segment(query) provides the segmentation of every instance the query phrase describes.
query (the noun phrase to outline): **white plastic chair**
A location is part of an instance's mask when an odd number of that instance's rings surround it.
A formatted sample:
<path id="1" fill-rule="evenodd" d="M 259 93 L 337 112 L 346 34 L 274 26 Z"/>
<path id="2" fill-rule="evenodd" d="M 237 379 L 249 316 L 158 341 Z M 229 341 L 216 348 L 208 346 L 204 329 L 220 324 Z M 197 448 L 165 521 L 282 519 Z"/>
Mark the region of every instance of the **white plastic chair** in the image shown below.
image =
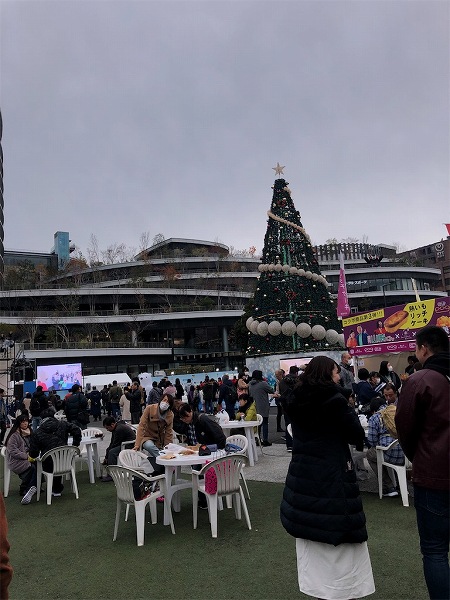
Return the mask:
<path id="1" fill-rule="evenodd" d="M 392 476 L 394 470 L 397 474 L 403 506 L 409 507 L 406 472 L 407 468 L 411 468 L 411 464 L 405 456 L 405 465 L 400 465 L 392 464 L 385 461 L 385 457 L 384 452 L 399 444 L 399 440 L 395 440 L 387 446 L 376 446 L 378 476 L 379 494 L 380 500 L 383 496 L 383 491 L 382 470 L 384 466 L 391 470 Z"/>
<path id="2" fill-rule="evenodd" d="M 117 494 L 117 501 L 113 542 L 117 537 L 121 508 L 122 504 L 134 507 L 137 533 L 137 545 L 140 546 L 144 545 L 145 526 L 145 508 L 149 503 L 152 524 L 157 523 L 156 499 L 161 493 L 165 494 L 165 476 L 161 475 L 153 477 L 147 477 L 141 472 L 119 466 L 113 465 L 107 467 L 107 470 L 114 482 Z M 161 491 L 152 492 L 148 496 L 141 500 L 135 500 L 132 482 L 134 477 L 143 481 L 148 482 L 159 481 Z M 174 526 L 171 511 L 169 509 L 169 517 L 172 533 L 175 534 Z"/>
<path id="3" fill-rule="evenodd" d="M 241 504 L 248 527 L 251 531 L 251 525 L 247 507 L 243 491 L 240 485 L 240 473 L 243 466 L 249 463 L 248 458 L 241 454 L 233 454 L 212 461 L 204 465 L 200 471 L 192 470 L 193 525 L 194 529 L 197 529 L 198 503 L 198 491 L 203 492 L 206 496 L 211 527 L 212 538 L 217 538 L 218 530 L 217 524 L 218 508 L 218 501 L 220 497 L 233 495 L 236 519 L 241 519 Z M 210 469 L 214 470 L 217 480 L 217 489 L 215 494 L 206 493 L 205 486 L 205 480 L 199 479 Z"/>
<path id="4" fill-rule="evenodd" d="M 51 504 L 53 480 L 54 476 L 60 476 L 66 474 L 70 474 L 72 483 L 72 488 L 75 494 L 76 499 L 79 498 L 75 472 L 75 458 L 80 455 L 80 451 L 78 447 L 69 445 L 57 447 L 48 451 L 37 459 L 37 502 L 40 498 L 40 494 L 42 475 L 47 479 L 47 505 Z M 47 458 L 51 458 L 53 462 L 52 472 L 43 471 L 43 463 Z"/>
<path id="5" fill-rule="evenodd" d="M 148 454 L 141 451 L 136 451 L 132 449 L 124 449 L 119 453 L 118 458 L 118 465 L 130 469 L 148 474 L 152 473 L 152 468 L 148 460 Z"/>
<path id="6" fill-rule="evenodd" d="M 237 435 L 232 435 L 226 438 L 226 443 L 233 444 L 242 448 L 243 449 L 235 454 L 242 454 L 248 457 L 248 441 L 245 435 L 235 434 Z M 246 493 L 248 499 L 250 499 L 250 496 L 245 476 L 244 471 L 244 465 L 241 470 L 240 476 L 243 482 Z"/>
<path id="7" fill-rule="evenodd" d="M 260 428 L 262 424 L 263 420 L 263 417 L 259 414 L 257 414 L 257 418 L 258 426 L 257 425 L 256 430 L 254 433 L 255 440 L 257 441 L 262 454 L 264 454 L 263 448 L 260 436 Z"/>
<path id="8" fill-rule="evenodd" d="M 7 454 L 8 454 L 6 446 L 1 447 L 1 455 L 3 459 L 3 494 L 5 498 L 8 496 L 10 483 L 11 471 L 8 465 L 8 461 Z"/>

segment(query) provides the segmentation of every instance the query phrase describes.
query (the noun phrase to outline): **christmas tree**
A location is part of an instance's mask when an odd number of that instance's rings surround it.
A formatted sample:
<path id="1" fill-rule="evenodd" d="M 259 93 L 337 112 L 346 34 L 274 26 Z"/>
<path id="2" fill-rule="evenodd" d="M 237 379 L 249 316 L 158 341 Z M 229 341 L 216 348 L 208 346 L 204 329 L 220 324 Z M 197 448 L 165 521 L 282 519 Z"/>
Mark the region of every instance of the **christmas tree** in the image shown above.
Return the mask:
<path id="1" fill-rule="evenodd" d="M 252 314 L 246 320 L 249 336 L 247 355 L 251 356 L 295 352 L 307 352 L 342 348 L 344 344 L 341 326 L 336 314 L 335 304 L 328 291 L 328 283 L 321 273 L 308 235 L 302 225 L 299 212 L 295 209 L 288 183 L 283 179 L 276 179 L 273 188 L 272 204 L 268 214 L 267 228 L 261 262 L 258 268 L 260 275 L 255 293 Z M 278 164 L 274 169 L 277 175 L 282 175 L 284 167 Z"/>

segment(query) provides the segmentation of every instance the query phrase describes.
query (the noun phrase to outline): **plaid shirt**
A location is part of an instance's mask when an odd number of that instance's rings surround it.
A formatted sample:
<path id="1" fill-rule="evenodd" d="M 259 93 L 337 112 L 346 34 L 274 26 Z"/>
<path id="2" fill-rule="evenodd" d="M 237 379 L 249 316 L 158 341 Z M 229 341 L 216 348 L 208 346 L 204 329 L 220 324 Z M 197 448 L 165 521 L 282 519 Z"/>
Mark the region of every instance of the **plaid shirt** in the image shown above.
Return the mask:
<path id="1" fill-rule="evenodd" d="M 369 444 L 374 447 L 378 445 L 383 446 L 388 446 L 396 438 L 391 437 L 383 423 L 381 416 L 378 411 L 368 419 L 368 432 L 367 436 Z M 404 453 L 400 445 L 398 444 L 384 453 L 386 462 L 393 464 L 403 465 L 405 461 Z M 386 405 L 382 405 L 379 410 L 386 408 Z"/>

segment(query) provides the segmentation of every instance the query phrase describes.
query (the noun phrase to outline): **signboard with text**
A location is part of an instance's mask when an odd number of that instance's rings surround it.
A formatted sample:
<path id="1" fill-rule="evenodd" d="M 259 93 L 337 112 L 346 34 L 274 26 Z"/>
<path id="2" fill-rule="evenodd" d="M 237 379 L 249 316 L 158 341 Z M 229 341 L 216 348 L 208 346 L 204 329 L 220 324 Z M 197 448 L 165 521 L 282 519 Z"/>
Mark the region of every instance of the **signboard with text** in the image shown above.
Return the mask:
<path id="1" fill-rule="evenodd" d="M 444 328 L 450 335 L 450 298 L 446 297 L 413 302 L 407 304 L 356 314 L 342 320 L 346 344 L 351 354 L 358 356 L 390 352 L 401 352 L 406 351 L 411 352 L 415 350 L 415 333 L 426 325 L 436 325 Z"/>

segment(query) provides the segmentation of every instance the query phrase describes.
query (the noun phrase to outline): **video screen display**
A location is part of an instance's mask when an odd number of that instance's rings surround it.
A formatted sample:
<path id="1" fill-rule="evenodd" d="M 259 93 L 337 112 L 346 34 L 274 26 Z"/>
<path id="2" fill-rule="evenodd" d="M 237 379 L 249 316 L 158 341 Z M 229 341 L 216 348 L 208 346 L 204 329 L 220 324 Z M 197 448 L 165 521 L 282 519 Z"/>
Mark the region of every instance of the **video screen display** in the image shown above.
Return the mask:
<path id="1" fill-rule="evenodd" d="M 37 386 L 41 385 L 44 391 L 51 391 L 70 390 L 73 385 L 76 384 L 82 385 L 82 367 L 81 363 L 71 363 L 69 364 L 47 365 L 37 367 Z"/>

